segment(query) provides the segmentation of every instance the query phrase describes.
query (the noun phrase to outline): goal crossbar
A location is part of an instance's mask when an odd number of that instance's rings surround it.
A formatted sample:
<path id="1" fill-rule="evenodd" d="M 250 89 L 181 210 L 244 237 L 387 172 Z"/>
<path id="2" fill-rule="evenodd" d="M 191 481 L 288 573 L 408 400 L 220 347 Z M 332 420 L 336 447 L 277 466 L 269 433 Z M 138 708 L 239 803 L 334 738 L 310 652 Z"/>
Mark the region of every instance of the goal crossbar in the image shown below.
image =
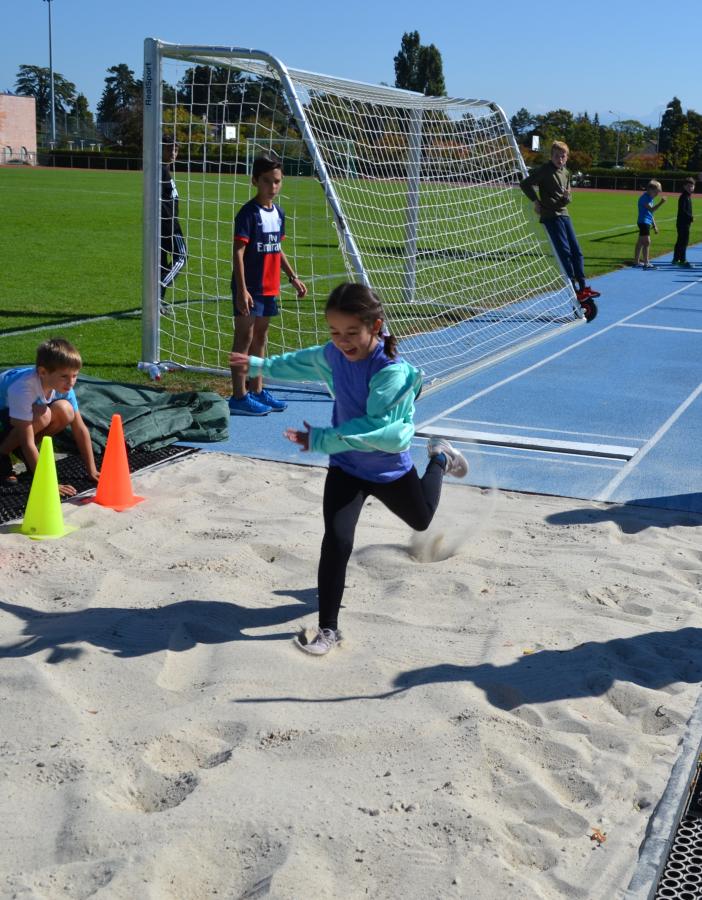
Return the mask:
<path id="1" fill-rule="evenodd" d="M 493 101 L 438 97 L 291 68 L 267 52 L 239 47 L 178 45 L 146 39 L 144 75 L 144 247 L 142 364 L 225 373 L 232 328 L 231 261 L 234 215 L 253 193 L 250 181 L 251 153 L 269 152 L 280 156 L 285 174 L 281 203 L 286 213 L 286 254 L 309 288 L 304 302 L 283 290 L 280 317 L 270 320 L 269 353 L 326 341 L 323 307 L 330 289 L 344 279 L 368 283 L 383 299 L 390 328 L 401 340 L 402 354 L 423 369 L 428 380 L 441 379 L 549 335 L 581 319 L 581 310 L 543 229 L 537 224 L 517 182 L 527 172 L 503 110 Z M 180 155 L 172 173 L 180 198 L 180 222 L 188 257 L 166 291 L 170 315 L 162 316 L 164 250 L 160 213 L 164 141 L 180 144 Z"/>

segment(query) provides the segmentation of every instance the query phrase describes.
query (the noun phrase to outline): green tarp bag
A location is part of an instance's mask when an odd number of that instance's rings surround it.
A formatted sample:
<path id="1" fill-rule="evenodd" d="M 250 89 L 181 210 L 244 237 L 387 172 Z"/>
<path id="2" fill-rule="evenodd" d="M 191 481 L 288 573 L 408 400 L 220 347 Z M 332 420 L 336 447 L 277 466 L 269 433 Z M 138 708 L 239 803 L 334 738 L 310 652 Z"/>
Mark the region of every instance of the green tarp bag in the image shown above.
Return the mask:
<path id="1" fill-rule="evenodd" d="M 81 375 L 74 387 L 81 415 L 89 430 L 95 452 L 103 454 L 113 414 L 119 414 L 122 418 L 125 440 L 128 449 L 156 450 L 177 442 L 211 442 L 227 440 L 229 436 L 229 409 L 226 399 L 214 392 L 195 392 L 171 393 L 156 387 L 113 382 Z M 61 449 L 75 451 L 75 446 L 67 430 L 65 437 L 57 435 L 53 442 L 60 438 Z"/>

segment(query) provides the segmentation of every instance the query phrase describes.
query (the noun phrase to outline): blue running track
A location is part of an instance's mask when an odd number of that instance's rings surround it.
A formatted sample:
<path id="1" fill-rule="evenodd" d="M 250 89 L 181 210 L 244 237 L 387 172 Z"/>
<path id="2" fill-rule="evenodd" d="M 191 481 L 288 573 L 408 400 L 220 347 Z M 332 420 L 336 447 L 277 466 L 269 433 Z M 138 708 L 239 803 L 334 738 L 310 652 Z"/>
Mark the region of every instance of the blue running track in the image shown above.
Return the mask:
<path id="1" fill-rule="evenodd" d="M 539 344 L 425 395 L 418 400 L 413 455 L 422 472 L 427 434 L 443 434 L 465 453 L 471 468 L 467 481 L 474 485 L 619 503 L 634 503 L 702 514 L 702 244 L 689 248 L 688 257 L 695 269 L 672 267 L 670 255 L 656 260 L 656 270 L 628 269 L 602 276 L 591 283 L 601 292 L 597 319 L 568 329 Z M 231 417 L 229 442 L 199 446 L 204 450 L 224 451 L 264 459 L 324 465 L 325 458 L 303 455 L 281 436 L 285 427 L 306 421 L 324 426 L 330 422 L 331 400 L 324 395 L 290 390 L 276 392 L 290 403 L 287 411 L 258 419 Z"/>

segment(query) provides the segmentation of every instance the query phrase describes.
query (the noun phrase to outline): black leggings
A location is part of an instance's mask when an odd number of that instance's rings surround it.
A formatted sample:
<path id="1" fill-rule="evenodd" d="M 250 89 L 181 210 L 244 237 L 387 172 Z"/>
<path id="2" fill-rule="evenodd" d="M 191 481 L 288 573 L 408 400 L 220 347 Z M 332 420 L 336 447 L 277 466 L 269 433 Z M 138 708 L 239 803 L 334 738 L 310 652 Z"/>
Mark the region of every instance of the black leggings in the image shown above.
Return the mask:
<path id="1" fill-rule="evenodd" d="M 690 230 L 690 223 L 683 223 L 677 224 L 677 241 L 674 248 L 673 257 L 674 262 L 686 262 L 686 253 L 689 242 Z"/>
<path id="2" fill-rule="evenodd" d="M 368 496 L 374 496 L 414 530 L 421 531 L 428 529 L 438 506 L 445 466 L 436 458 L 431 458 L 421 480 L 414 466 L 407 474 L 392 482 L 374 483 L 348 474 L 338 467 L 330 466 L 325 483 L 323 509 L 325 527 L 318 572 L 319 628 L 337 629 L 338 615 L 344 590 L 347 565 L 353 548 L 355 529 L 364 503 Z"/>
<path id="3" fill-rule="evenodd" d="M 166 222 L 162 221 L 162 232 L 160 252 L 160 299 L 163 301 L 167 287 L 173 283 L 176 277 L 186 263 L 188 254 L 185 240 L 178 219 Z"/>

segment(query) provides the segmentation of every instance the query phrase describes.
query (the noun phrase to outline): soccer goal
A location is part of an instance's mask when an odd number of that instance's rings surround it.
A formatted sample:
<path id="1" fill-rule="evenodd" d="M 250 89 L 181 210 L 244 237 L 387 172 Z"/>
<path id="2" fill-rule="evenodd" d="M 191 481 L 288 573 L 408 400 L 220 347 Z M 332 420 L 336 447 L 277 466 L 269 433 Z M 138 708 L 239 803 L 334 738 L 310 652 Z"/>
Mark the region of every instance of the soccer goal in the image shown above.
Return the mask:
<path id="1" fill-rule="evenodd" d="M 400 339 L 402 356 L 423 369 L 428 381 L 441 379 L 506 353 L 577 321 L 583 314 L 542 227 L 538 225 L 517 183 L 526 170 L 503 110 L 491 101 L 434 97 L 292 69 L 265 52 L 235 48 L 174 45 L 146 39 L 144 75 L 144 249 L 142 365 L 226 373 L 232 334 L 231 268 L 234 215 L 253 194 L 250 178 L 252 160 L 261 153 L 276 154 L 283 162 L 284 180 L 279 202 L 286 214 L 285 253 L 310 291 L 302 301 L 284 283 L 279 316 L 271 320 L 268 351 L 272 354 L 327 341 L 323 306 L 332 287 L 347 279 L 367 283 L 382 297 L 392 332 Z M 176 142 L 180 149 L 172 172 L 179 196 L 179 217 L 187 252 L 186 262 L 165 290 L 168 315 L 160 314 L 161 184 L 164 149 Z"/>

